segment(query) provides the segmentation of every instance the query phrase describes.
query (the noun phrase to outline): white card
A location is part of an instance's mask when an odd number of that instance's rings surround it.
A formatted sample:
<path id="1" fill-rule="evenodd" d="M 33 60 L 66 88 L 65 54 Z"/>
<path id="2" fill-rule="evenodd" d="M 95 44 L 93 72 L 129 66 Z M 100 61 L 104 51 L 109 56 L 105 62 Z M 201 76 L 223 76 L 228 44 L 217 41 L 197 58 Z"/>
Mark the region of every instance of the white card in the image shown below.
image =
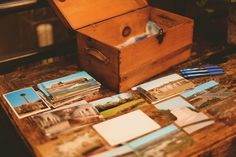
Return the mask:
<path id="1" fill-rule="evenodd" d="M 94 125 L 93 128 L 112 146 L 113 146 L 124 143 L 128 141 L 136 138 L 143 135 L 160 128 L 160 125 L 159 125 L 153 120 L 140 110 L 136 110 L 127 114 L 114 118 L 98 124 Z"/>

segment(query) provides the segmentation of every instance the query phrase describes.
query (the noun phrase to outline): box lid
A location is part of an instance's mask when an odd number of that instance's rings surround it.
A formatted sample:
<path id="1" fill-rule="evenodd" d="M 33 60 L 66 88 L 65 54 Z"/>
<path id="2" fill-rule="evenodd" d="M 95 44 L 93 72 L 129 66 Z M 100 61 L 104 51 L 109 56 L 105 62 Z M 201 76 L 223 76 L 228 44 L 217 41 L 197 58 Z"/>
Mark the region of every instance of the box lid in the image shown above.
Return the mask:
<path id="1" fill-rule="evenodd" d="M 148 5 L 146 1 L 147 0 L 51 0 L 52 5 L 53 5 L 62 17 L 70 26 L 73 30 L 76 30 L 80 28 L 84 27 L 88 25 L 102 21 L 116 16 L 121 15 L 134 10 L 145 7 Z"/>

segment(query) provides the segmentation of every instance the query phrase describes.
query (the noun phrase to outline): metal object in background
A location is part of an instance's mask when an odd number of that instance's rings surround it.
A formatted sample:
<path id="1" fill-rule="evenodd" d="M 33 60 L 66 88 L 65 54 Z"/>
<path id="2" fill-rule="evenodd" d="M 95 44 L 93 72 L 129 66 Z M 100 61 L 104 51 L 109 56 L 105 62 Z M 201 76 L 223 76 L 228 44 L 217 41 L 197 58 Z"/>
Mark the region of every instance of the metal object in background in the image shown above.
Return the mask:
<path id="1" fill-rule="evenodd" d="M 13 8 L 24 7 L 35 4 L 39 1 L 37 0 L 0 0 L 0 10 L 12 9 Z"/>

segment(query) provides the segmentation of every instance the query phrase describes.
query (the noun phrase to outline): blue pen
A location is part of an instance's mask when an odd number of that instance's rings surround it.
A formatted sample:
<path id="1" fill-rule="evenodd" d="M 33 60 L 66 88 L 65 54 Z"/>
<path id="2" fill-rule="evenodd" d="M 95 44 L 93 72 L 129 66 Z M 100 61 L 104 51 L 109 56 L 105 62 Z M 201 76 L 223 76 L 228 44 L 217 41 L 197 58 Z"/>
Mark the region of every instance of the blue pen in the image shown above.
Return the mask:
<path id="1" fill-rule="evenodd" d="M 193 78 L 203 76 L 208 76 L 221 75 L 225 73 L 222 71 L 218 71 L 220 72 L 214 72 L 204 73 L 192 74 L 188 74 L 182 75 L 186 78 Z"/>
<path id="2" fill-rule="evenodd" d="M 206 70 L 200 70 L 188 71 L 184 71 L 180 72 L 184 75 L 185 74 L 191 74 L 204 73 L 218 72 L 224 72 L 224 70 L 222 69 L 208 69 Z"/>
<path id="3" fill-rule="evenodd" d="M 205 67 L 195 68 L 191 68 L 179 70 L 182 72 L 189 71 L 197 70 L 201 70 L 214 69 L 221 69 L 221 67 L 217 66 L 207 66 Z"/>

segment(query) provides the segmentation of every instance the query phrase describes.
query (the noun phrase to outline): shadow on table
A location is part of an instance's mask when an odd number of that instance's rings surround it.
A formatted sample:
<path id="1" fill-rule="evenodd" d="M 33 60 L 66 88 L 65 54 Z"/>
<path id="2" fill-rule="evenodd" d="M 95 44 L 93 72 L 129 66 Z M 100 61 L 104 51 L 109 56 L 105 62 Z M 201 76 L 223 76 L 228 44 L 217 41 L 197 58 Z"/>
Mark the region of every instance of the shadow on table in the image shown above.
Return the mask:
<path id="1" fill-rule="evenodd" d="M 32 157 L 31 153 L 28 150 L 25 144 L 24 144 L 9 120 L 1 107 L 0 110 L 0 138 L 1 156 L 4 157 Z"/>

